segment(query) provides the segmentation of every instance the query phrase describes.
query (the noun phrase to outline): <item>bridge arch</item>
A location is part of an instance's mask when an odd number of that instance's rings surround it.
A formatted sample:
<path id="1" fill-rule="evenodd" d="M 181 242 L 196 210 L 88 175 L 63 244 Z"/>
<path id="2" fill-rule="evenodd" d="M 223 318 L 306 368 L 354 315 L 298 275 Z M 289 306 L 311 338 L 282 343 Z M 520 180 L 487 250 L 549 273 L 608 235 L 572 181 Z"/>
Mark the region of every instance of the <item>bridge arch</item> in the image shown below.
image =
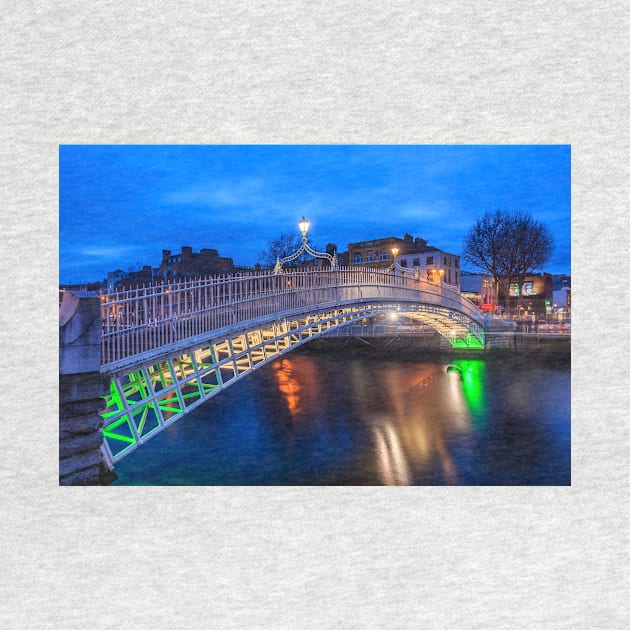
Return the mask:
<path id="1" fill-rule="evenodd" d="M 190 289 L 191 282 L 146 289 L 109 296 L 102 300 L 103 322 L 103 372 L 111 377 L 103 418 L 104 449 L 111 466 L 187 413 L 232 384 L 283 354 L 331 331 L 357 321 L 389 313 L 406 314 L 432 326 L 454 346 L 484 347 L 483 317 L 458 294 L 379 270 L 341 270 L 332 272 L 296 272 L 279 276 L 247 277 L 207 281 Z M 187 334 L 199 331 L 198 323 L 205 319 L 207 329 L 197 334 Z M 248 292 L 245 282 L 256 286 L 257 292 Z M 213 299 L 201 299 L 208 290 Z M 157 319 L 159 312 L 169 316 Z"/>

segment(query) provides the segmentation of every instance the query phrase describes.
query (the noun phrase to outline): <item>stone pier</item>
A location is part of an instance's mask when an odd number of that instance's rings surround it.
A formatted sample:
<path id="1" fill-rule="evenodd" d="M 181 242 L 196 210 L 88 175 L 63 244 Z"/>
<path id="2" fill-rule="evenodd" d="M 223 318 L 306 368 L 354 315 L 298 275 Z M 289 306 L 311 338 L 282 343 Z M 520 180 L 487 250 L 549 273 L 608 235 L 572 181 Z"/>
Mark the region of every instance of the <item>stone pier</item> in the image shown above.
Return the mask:
<path id="1" fill-rule="evenodd" d="M 92 292 L 65 291 L 60 308 L 59 333 L 60 355 L 59 373 L 60 385 L 59 432 L 59 485 L 92 485 L 108 483 L 116 476 L 111 472 L 101 449 L 103 438 L 101 431 L 103 421 L 100 413 L 104 406 L 103 396 L 108 386 L 109 378 L 100 373 L 101 322 L 99 296 Z"/>

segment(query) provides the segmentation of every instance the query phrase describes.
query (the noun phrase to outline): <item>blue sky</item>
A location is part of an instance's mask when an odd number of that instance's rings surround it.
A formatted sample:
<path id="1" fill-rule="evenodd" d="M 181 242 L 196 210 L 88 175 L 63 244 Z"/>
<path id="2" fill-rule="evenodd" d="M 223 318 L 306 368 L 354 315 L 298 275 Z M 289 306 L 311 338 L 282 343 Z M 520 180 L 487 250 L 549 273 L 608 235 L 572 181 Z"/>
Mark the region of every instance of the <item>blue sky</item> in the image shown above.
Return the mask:
<path id="1" fill-rule="evenodd" d="M 347 243 L 408 233 L 426 239 L 429 244 L 460 255 L 464 237 L 477 217 L 497 209 L 527 211 L 549 227 L 554 237 L 554 252 L 544 271 L 570 274 L 570 145 L 203 145 L 196 146 L 176 145 L 61 145 L 60 150 L 60 281 L 64 284 L 104 279 L 108 272 L 144 264 L 159 266 L 162 248 L 179 252 L 183 246 L 218 249 L 221 255 L 232 257 L 237 264 L 253 265 L 268 242 L 285 232 L 297 232 L 297 222 L 304 214 L 311 222 L 310 241 L 322 247 L 332 241 L 344 252 Z"/>

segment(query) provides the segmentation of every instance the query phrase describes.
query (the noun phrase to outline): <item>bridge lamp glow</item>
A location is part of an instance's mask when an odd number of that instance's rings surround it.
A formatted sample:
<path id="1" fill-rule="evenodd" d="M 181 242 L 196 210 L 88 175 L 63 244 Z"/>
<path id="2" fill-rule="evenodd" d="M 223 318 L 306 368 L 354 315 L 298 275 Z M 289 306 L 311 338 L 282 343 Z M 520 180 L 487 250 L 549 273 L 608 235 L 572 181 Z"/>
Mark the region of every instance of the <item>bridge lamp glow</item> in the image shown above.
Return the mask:
<path id="1" fill-rule="evenodd" d="M 308 220 L 303 216 L 301 220 L 298 224 L 298 226 L 304 240 L 306 240 L 308 231 L 310 226 L 310 224 Z"/>
<path id="2" fill-rule="evenodd" d="M 399 252 L 399 250 L 397 247 L 393 247 L 391 250 L 394 260 L 395 260 Z"/>

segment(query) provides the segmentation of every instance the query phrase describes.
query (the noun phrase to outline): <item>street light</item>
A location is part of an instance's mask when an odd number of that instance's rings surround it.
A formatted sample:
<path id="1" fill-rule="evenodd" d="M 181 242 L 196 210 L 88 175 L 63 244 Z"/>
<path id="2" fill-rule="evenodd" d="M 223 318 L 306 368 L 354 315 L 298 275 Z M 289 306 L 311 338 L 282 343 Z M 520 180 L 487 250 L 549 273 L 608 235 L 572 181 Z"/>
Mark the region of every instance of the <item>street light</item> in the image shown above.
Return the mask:
<path id="1" fill-rule="evenodd" d="M 307 235 L 310 225 L 309 221 L 303 216 L 301 220 L 298 224 L 299 229 L 302 235 L 303 241 L 307 240 Z"/>
<path id="2" fill-rule="evenodd" d="M 398 247 L 393 247 L 392 246 L 391 251 L 393 257 L 393 261 L 391 265 L 389 266 L 388 271 L 395 273 L 397 268 L 401 269 L 399 265 L 397 263 L 396 259 L 399 252 L 400 251 Z"/>

